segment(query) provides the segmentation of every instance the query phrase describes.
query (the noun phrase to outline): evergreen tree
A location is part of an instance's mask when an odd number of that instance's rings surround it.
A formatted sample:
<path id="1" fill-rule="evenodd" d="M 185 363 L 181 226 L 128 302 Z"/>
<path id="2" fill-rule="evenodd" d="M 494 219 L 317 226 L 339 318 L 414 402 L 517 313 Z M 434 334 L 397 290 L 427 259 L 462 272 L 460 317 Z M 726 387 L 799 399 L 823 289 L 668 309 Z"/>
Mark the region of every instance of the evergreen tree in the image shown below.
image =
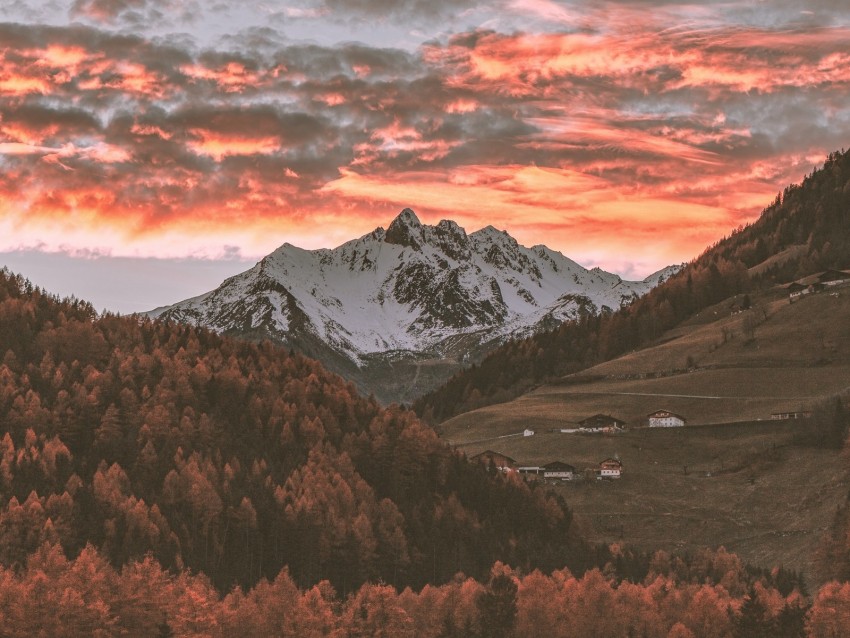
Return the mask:
<path id="1" fill-rule="evenodd" d="M 751 587 L 745 599 L 735 623 L 734 634 L 735 638 L 773 638 L 776 634 L 776 629 L 773 621 L 769 618 L 766 607 L 759 599 L 755 589 Z"/>
<path id="2" fill-rule="evenodd" d="M 480 614 L 480 620 L 482 635 L 491 638 L 501 638 L 510 636 L 516 619 L 517 609 L 517 585 L 508 574 L 501 573 L 491 577 L 486 589 L 480 594 L 477 604 Z"/>
<path id="3" fill-rule="evenodd" d="M 807 611 L 805 607 L 786 604 L 782 609 L 776 619 L 776 631 L 775 636 L 778 638 L 803 638 L 806 636 L 805 625 Z"/>

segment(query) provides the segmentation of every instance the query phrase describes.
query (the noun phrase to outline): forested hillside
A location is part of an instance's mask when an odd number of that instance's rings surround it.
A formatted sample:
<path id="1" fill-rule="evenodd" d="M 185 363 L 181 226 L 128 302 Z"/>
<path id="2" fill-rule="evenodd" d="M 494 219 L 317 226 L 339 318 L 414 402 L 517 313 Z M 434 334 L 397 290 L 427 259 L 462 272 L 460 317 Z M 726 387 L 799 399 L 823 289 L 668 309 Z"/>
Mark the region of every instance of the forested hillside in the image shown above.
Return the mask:
<path id="1" fill-rule="evenodd" d="M 504 345 L 479 364 L 457 374 L 442 387 L 422 397 L 414 403 L 414 409 L 429 422 L 439 422 L 468 410 L 512 399 L 532 387 L 650 344 L 664 332 L 709 306 L 738 293 L 791 280 L 829 268 L 850 268 L 850 152 L 832 153 L 822 168 L 815 171 L 799 185 L 789 186 L 762 214 L 759 219 L 709 248 L 677 274 L 626 308 L 614 313 L 569 321 L 552 331 Z"/>
<path id="2" fill-rule="evenodd" d="M 113 316 L 96 317 L 91 305 L 75 300 L 60 301 L 32 288 L 26 280 L 1 271 L 0 294 L 0 564 L 10 567 L 21 565 L 45 542 L 58 543 L 70 558 L 90 544 L 116 568 L 149 553 L 165 568 L 205 573 L 223 591 L 235 584 L 251 586 L 263 577 L 274 578 L 285 565 L 295 583 L 306 587 L 326 578 L 343 593 L 377 580 L 400 586 L 447 582 L 457 571 L 483 578 L 496 559 L 523 567 L 584 569 L 598 561 L 571 531 L 571 513 L 560 498 L 473 465 L 447 447 L 408 410 L 383 409 L 313 361 L 266 344 L 255 345 L 188 326 Z"/>

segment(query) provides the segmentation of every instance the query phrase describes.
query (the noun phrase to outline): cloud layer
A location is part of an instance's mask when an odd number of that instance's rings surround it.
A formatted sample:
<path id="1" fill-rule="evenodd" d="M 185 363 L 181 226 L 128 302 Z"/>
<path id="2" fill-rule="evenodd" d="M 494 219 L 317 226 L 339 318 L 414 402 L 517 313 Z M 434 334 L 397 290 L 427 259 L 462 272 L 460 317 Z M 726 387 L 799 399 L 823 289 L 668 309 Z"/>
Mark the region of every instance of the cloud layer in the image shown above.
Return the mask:
<path id="1" fill-rule="evenodd" d="M 148 0 L 77 0 L 67 9 L 82 22 L 69 25 L 0 23 L 0 251 L 23 247 L 107 251 L 117 255 L 217 257 L 237 245 L 245 256 L 259 256 L 285 241 L 312 247 L 334 244 L 389 220 L 399 207 L 412 206 L 428 222 L 449 216 L 472 229 L 491 223 L 508 229 L 526 243 L 546 243 L 582 261 L 634 274 L 687 258 L 759 212 L 788 181 L 795 181 L 850 135 L 850 29 L 840 4 L 822 1 L 801 14 L 789 2 L 759 3 L 772 13 L 729 21 L 730 2 L 723 15 L 663 1 L 610 4 L 521 0 L 493 5 L 550 25 L 548 29 L 509 30 L 484 26 L 427 40 L 412 49 L 348 43 L 324 45 L 288 38 L 269 28 L 244 30 L 212 48 L 191 39 L 157 37 L 133 25 L 174 15 L 190 25 L 191 4 Z M 406 16 L 439 21 L 441 12 L 478 11 L 478 4 L 324 0 L 298 9 L 310 17 L 370 15 L 401 21 Z"/>

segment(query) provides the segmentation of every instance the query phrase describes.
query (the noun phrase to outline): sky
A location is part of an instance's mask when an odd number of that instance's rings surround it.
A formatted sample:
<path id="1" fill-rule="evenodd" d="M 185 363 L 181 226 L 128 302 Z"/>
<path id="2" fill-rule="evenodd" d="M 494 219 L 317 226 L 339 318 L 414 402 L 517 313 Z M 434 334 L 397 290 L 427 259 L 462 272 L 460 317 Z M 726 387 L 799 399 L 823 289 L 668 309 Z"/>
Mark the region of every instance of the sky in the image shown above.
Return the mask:
<path id="1" fill-rule="evenodd" d="M 506 230 L 525 245 L 545 244 L 582 263 L 638 280 L 666 265 L 686 261 L 760 213 L 788 183 L 798 182 L 850 139 L 850 4 L 844 0 L 707 0 L 689 3 L 672 0 L 5 0 L 0 7 L 0 262 L 56 293 L 89 299 L 99 308 L 133 313 L 201 294 L 286 242 L 306 248 L 331 247 L 390 223 L 403 207 L 412 207 L 425 224 L 452 218 L 471 232 L 489 224 Z"/>

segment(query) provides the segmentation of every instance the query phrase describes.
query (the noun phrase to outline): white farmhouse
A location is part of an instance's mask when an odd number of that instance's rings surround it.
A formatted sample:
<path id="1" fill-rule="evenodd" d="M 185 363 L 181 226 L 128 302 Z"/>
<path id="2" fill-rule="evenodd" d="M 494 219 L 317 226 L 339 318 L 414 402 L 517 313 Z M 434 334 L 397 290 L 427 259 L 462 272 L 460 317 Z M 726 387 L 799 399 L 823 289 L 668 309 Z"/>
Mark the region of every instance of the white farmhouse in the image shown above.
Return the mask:
<path id="1" fill-rule="evenodd" d="M 666 410 L 659 410 L 648 415 L 649 427 L 680 427 L 685 425 L 686 419 L 680 415 L 671 412 Z"/>
<path id="2" fill-rule="evenodd" d="M 617 479 L 621 478 L 622 470 L 622 464 L 620 460 L 615 458 L 608 458 L 599 463 L 598 477 L 601 479 Z"/>

